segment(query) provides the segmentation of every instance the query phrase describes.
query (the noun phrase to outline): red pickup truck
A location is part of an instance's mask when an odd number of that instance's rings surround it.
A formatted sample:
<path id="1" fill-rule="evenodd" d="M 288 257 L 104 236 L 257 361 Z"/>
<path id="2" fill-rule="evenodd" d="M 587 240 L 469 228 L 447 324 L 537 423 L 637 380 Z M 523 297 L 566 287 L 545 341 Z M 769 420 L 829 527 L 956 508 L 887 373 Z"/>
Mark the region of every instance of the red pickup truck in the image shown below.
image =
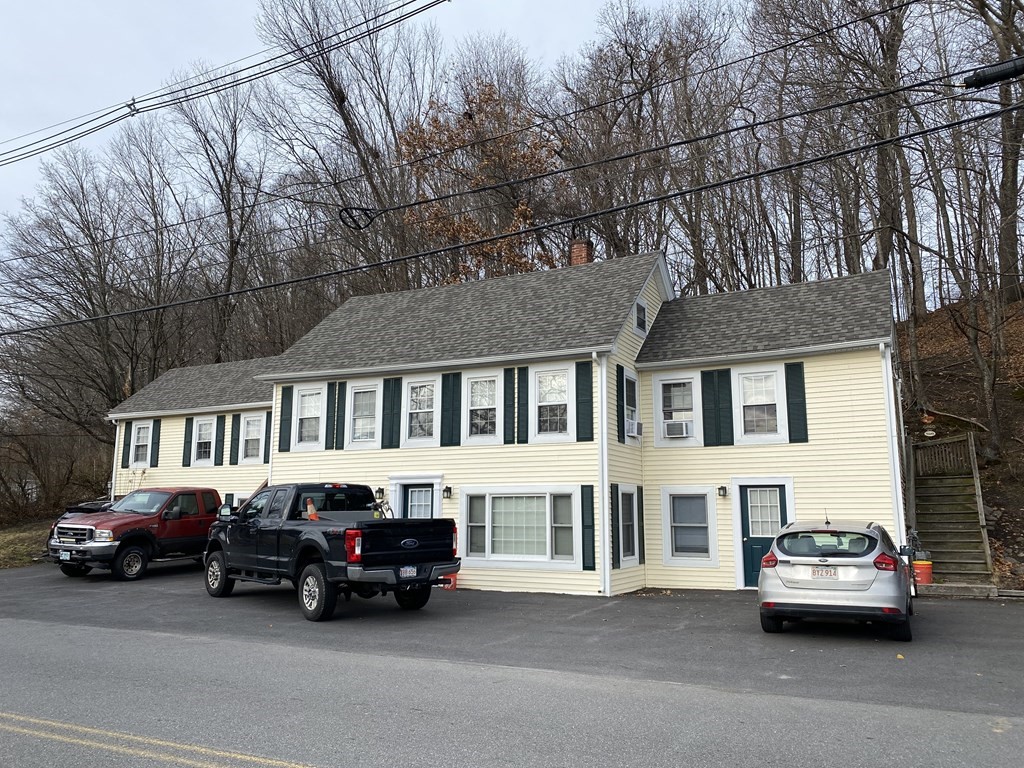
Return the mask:
<path id="1" fill-rule="evenodd" d="M 144 575 L 150 562 L 191 558 L 201 561 L 210 529 L 222 501 L 217 491 L 210 488 L 147 488 L 134 491 L 100 511 L 63 517 L 51 529 L 48 544 L 48 557 L 59 565 L 66 576 L 83 576 L 95 568 L 110 569 L 119 580 L 136 580 Z"/>

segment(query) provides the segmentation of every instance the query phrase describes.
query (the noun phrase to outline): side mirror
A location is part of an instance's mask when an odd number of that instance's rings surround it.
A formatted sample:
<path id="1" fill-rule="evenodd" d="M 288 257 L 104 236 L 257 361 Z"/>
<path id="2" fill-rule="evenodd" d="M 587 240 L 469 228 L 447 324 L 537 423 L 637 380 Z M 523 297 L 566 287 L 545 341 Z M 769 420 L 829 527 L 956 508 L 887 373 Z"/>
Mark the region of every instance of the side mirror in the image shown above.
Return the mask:
<path id="1" fill-rule="evenodd" d="M 164 520 L 176 520 L 180 519 L 181 515 L 181 511 L 179 507 L 174 507 L 164 511 L 163 516 Z"/>
<path id="2" fill-rule="evenodd" d="M 915 550 L 912 546 L 908 545 L 902 545 L 899 549 L 899 555 L 906 557 L 913 558 Z"/>
<path id="3" fill-rule="evenodd" d="M 234 511 L 230 505 L 225 503 L 221 506 L 218 509 L 217 515 L 218 519 L 226 521 L 231 519 L 234 515 L 233 514 Z"/>

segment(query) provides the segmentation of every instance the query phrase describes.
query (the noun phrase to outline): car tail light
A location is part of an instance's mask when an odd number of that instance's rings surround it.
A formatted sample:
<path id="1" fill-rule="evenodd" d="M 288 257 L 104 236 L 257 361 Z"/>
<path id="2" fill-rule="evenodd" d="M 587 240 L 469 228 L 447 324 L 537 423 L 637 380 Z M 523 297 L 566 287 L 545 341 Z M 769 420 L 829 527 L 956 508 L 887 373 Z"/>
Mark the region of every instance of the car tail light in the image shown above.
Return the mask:
<path id="1" fill-rule="evenodd" d="M 457 527 L 453 526 L 452 555 L 454 559 L 457 555 L 457 546 L 458 540 L 457 531 Z"/>
<path id="2" fill-rule="evenodd" d="M 898 567 L 898 563 L 897 559 L 885 553 L 881 553 L 874 559 L 873 563 L 876 568 L 881 571 L 896 571 Z"/>
<path id="3" fill-rule="evenodd" d="M 762 568 L 775 568 L 778 563 L 778 559 L 773 552 L 770 551 L 762 558 L 761 565 Z"/>
<path id="4" fill-rule="evenodd" d="M 882 607 L 882 613 L 892 615 L 902 615 L 903 612 L 900 609 L 892 607 Z"/>
<path id="5" fill-rule="evenodd" d="M 360 530 L 356 529 L 348 529 L 345 533 L 345 548 L 347 561 L 351 563 L 356 562 L 361 562 L 362 558 L 362 534 Z"/>

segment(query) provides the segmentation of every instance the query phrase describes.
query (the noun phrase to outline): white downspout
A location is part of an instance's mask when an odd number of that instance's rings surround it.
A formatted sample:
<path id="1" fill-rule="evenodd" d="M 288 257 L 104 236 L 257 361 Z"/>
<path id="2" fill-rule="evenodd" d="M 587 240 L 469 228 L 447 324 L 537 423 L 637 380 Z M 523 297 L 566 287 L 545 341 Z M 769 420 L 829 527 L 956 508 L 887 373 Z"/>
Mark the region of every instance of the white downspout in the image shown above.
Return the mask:
<path id="1" fill-rule="evenodd" d="M 893 371 L 891 350 L 887 344 L 880 342 L 879 347 L 883 365 L 883 390 L 885 394 L 886 414 L 886 424 L 888 436 L 890 457 L 890 474 L 891 494 L 895 504 L 896 522 L 898 530 L 894 532 L 899 544 L 906 544 L 906 529 L 905 508 L 900 463 L 899 458 L 900 454 L 897 439 L 897 427 L 895 381 Z"/>
<path id="2" fill-rule="evenodd" d="M 598 489 L 595 495 L 595 512 L 598 516 L 598 528 L 600 536 L 600 545 L 595 553 L 595 567 L 599 568 L 601 588 L 600 595 L 611 596 L 611 583 L 609 543 L 610 539 L 610 519 L 606 511 L 608 507 L 608 432 L 606 428 L 608 395 L 607 390 L 607 358 L 593 352 L 592 357 L 598 371 L 598 422 L 599 458 Z"/>
<path id="3" fill-rule="evenodd" d="M 119 431 L 119 422 L 114 418 L 113 423 L 115 432 L 115 436 L 112 465 L 110 479 L 109 500 L 114 500 L 117 486 L 117 470 L 119 463 L 119 458 L 120 454 L 118 450 L 119 446 L 117 439 Z M 123 453 L 123 444 L 120 449 Z M 125 435 L 125 440 L 128 438 Z"/>

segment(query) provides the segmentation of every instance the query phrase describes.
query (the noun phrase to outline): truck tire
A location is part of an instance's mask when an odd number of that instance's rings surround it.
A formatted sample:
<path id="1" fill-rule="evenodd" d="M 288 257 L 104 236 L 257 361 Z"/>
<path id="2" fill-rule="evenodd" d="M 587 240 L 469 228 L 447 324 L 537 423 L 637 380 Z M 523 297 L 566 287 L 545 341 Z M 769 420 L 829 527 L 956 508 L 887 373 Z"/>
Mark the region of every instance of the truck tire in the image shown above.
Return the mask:
<path id="1" fill-rule="evenodd" d="M 232 593 L 236 580 L 228 576 L 225 556 L 220 550 L 211 554 L 206 564 L 205 573 L 205 583 L 208 594 L 214 597 L 227 597 Z"/>
<path id="2" fill-rule="evenodd" d="M 394 591 L 394 596 L 399 607 L 404 610 L 418 610 L 424 607 L 430 599 L 431 593 L 431 587 L 420 587 L 407 590 Z"/>
<path id="3" fill-rule="evenodd" d="M 336 606 L 338 595 L 337 586 L 326 579 L 325 568 L 322 563 L 312 563 L 303 570 L 299 580 L 298 596 L 301 609 L 306 619 L 312 621 L 326 621 L 332 617 Z"/>
<path id="4" fill-rule="evenodd" d="M 69 577 L 79 577 L 84 576 L 92 570 L 91 566 L 75 564 L 61 564 L 60 569 L 62 573 Z"/>
<path id="5" fill-rule="evenodd" d="M 120 549 L 114 559 L 111 570 L 116 579 L 124 581 L 136 580 L 142 578 L 148 567 L 149 558 L 145 549 L 137 545 L 129 545 Z"/>

